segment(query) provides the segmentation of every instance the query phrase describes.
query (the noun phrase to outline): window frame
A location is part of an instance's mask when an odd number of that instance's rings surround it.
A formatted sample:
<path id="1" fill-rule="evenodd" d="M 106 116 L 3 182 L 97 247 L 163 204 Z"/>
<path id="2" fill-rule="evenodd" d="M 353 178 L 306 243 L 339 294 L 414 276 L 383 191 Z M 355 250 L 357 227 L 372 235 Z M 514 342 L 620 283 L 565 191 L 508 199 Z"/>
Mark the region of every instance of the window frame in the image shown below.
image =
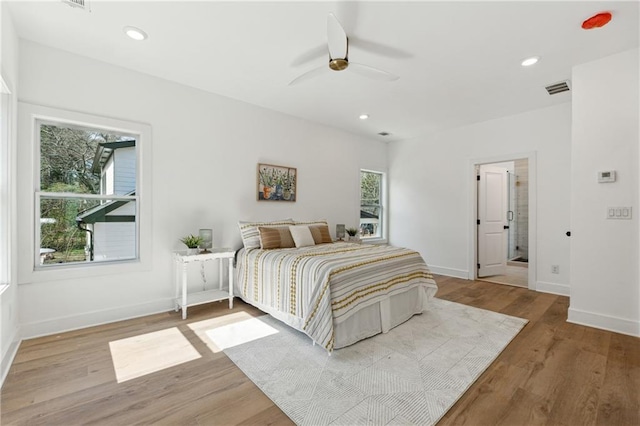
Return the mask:
<path id="1" fill-rule="evenodd" d="M 22 250 L 29 250 L 33 255 L 23 257 L 19 264 L 20 282 L 35 282 L 118 273 L 134 272 L 151 269 L 152 248 L 151 208 L 151 127 L 146 124 L 25 103 L 19 102 L 19 136 L 24 144 L 28 138 L 30 147 L 28 154 L 23 152 L 22 165 L 28 160 L 32 169 L 31 193 L 26 200 L 21 200 L 20 207 L 27 207 L 31 214 L 28 233 L 31 237 L 27 242 L 19 242 L 22 246 Z M 39 196 L 43 194 L 40 190 L 40 128 L 42 124 L 89 128 L 109 132 L 129 134 L 136 138 L 136 192 L 134 196 L 136 205 L 136 259 L 70 263 L 40 266 L 39 252 L 40 226 Z M 70 194 L 46 192 L 50 194 L 63 198 Z M 71 194 L 76 197 L 95 197 L 90 194 Z M 122 197 L 112 195 L 104 197 L 111 199 Z"/>
<path id="2" fill-rule="evenodd" d="M 365 242 L 379 243 L 387 241 L 386 210 L 387 203 L 386 178 L 386 172 L 378 170 L 368 169 L 362 168 L 359 172 L 359 190 L 358 225 L 361 226 L 361 220 L 360 213 L 362 206 L 376 207 L 379 209 L 378 228 L 378 235 L 367 237 L 361 237 L 361 241 Z M 362 172 L 380 175 L 380 204 L 370 204 L 362 205 Z"/>
<path id="3" fill-rule="evenodd" d="M 105 194 L 101 193 L 104 189 L 101 181 L 100 185 L 101 194 L 55 192 L 43 191 L 40 186 L 42 177 L 41 174 L 41 126 L 53 126 L 61 128 L 72 128 L 86 130 L 105 130 L 111 133 L 115 133 L 115 129 L 106 129 L 102 127 L 90 126 L 90 127 L 48 120 L 36 119 L 35 123 L 36 127 L 35 135 L 37 142 L 37 157 L 35 168 L 37 175 L 34 182 L 36 186 L 34 205 L 34 248 L 33 252 L 34 258 L 34 269 L 58 268 L 82 264 L 88 266 L 100 263 L 134 261 L 139 259 L 139 229 L 140 219 L 138 207 L 136 208 L 135 220 L 136 228 L 135 245 L 133 258 L 107 260 L 101 261 L 91 261 L 85 264 L 84 262 L 73 262 L 57 264 L 42 264 L 40 261 L 41 256 L 39 252 L 42 243 L 41 239 L 42 235 L 41 228 L 41 200 L 66 199 L 95 200 L 112 201 L 133 201 L 137 207 L 140 201 L 138 195 L 127 195 Z M 137 161 L 136 163 L 136 192 L 139 188 L 137 182 L 139 177 Z M 138 147 L 136 145 L 136 158 L 139 153 Z M 100 180 L 102 181 L 104 172 L 101 171 Z M 136 141 L 139 135 L 135 134 Z"/>
<path id="4" fill-rule="evenodd" d="M 12 198 L 12 179 L 11 174 L 14 169 L 12 158 L 13 154 L 11 147 L 11 139 L 13 130 L 12 125 L 13 113 L 12 109 L 13 103 L 12 92 L 2 76 L 0 74 L 0 295 L 11 284 L 12 278 L 11 244 L 12 240 L 12 231 L 11 224 L 13 219 L 12 208 L 14 204 Z"/>

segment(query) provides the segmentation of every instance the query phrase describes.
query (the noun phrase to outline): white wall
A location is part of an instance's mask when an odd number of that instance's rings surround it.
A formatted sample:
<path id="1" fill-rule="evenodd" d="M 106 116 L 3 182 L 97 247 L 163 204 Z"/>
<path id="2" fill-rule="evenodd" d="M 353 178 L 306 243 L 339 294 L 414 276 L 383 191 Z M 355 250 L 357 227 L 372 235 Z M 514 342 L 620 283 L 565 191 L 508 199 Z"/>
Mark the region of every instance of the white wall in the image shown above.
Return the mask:
<path id="1" fill-rule="evenodd" d="M 7 96 L 6 101 L 2 108 L 9 106 L 8 123 L 1 123 L 8 126 L 8 144 L 7 149 L 10 172 L 15 169 L 15 130 L 17 105 L 18 55 L 18 37 L 7 9 L 6 2 L 0 2 L 0 73 L 12 92 L 12 96 Z M 18 345 L 20 337 L 18 321 L 18 299 L 16 258 L 10 255 L 9 261 L 9 286 L 0 292 L 0 384 L 3 382 Z M 13 226 L 15 215 L 15 184 L 11 180 L 8 185 L 9 199 L 2 202 L 9 202 L 9 224 Z M 10 225 L 9 238 L 9 251 L 15 251 L 16 245 L 16 233 Z"/>
<path id="2" fill-rule="evenodd" d="M 476 182 L 472 180 L 471 160 L 487 158 L 521 158 L 523 153 L 536 152 L 538 177 L 537 188 L 529 189 L 537 192 L 537 248 L 536 289 L 567 294 L 569 281 L 569 240 L 564 234 L 569 228 L 570 147 L 571 143 L 571 104 L 565 103 L 560 105 L 463 127 L 438 134 L 390 144 L 389 151 L 390 204 L 390 232 L 392 244 L 409 247 L 420 251 L 434 272 L 465 278 L 469 276 L 469 237 L 473 219 L 470 215 L 469 201 Z M 551 264 L 560 265 L 560 274 L 551 274 Z"/>
<path id="3" fill-rule="evenodd" d="M 589 63 L 574 67 L 572 79 L 574 93 L 572 143 L 571 228 L 571 294 L 569 321 L 640 336 L 639 249 L 638 205 L 639 177 L 639 91 L 638 48 Z M 607 206 L 633 206 L 633 220 L 605 220 Z M 615 170 L 617 174 L 616 183 L 597 184 L 597 171 Z"/>
<path id="4" fill-rule="evenodd" d="M 173 294 L 170 251 L 181 247 L 178 238 L 201 228 L 214 228 L 214 245 L 236 247 L 242 245 L 236 221 L 292 217 L 296 219 L 327 219 L 330 224 L 343 223 L 354 226 L 359 222 L 359 169 L 364 168 L 386 171 L 386 145 L 371 139 L 367 139 L 247 104 L 25 41 L 20 41 L 20 101 L 151 124 L 152 129 L 153 247 L 151 270 L 135 273 L 31 283 L 20 277 L 21 328 L 28 337 L 172 308 Z M 294 203 L 256 202 L 256 166 L 258 162 L 298 167 L 298 200 Z M 31 197 L 32 177 L 27 174 L 16 176 L 26 197 Z M 32 225 L 31 218 L 22 218 L 18 224 L 19 232 L 25 232 Z M 31 144 L 27 134 L 19 134 L 19 144 Z"/>

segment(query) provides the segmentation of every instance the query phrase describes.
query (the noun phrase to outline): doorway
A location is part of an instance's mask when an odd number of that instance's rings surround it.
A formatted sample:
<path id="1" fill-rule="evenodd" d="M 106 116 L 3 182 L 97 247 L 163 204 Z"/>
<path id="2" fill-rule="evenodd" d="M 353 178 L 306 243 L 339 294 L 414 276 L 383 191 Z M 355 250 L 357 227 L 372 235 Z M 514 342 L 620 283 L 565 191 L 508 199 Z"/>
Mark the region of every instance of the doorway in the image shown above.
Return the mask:
<path id="1" fill-rule="evenodd" d="M 535 254 L 535 177 L 535 152 L 512 157 L 480 160 L 472 160 L 474 188 L 472 205 L 474 224 L 470 244 L 473 262 L 471 278 L 496 283 L 535 289 L 535 266 L 531 254 Z"/>

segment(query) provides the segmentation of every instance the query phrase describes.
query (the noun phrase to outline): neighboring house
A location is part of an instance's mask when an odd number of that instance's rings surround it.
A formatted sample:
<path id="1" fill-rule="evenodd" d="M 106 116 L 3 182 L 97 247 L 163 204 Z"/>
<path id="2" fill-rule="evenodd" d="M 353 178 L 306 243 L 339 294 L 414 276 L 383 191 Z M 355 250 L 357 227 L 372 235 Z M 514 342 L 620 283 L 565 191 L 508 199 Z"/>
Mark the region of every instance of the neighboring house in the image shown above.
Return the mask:
<path id="1" fill-rule="evenodd" d="M 76 219 L 79 228 L 85 230 L 87 234 L 86 256 L 88 261 L 94 261 L 117 260 L 135 258 L 136 252 L 135 203 L 128 201 L 121 201 L 115 200 L 106 202 L 80 213 Z M 135 140 L 120 141 L 100 143 L 94 157 L 93 168 L 94 173 L 100 172 L 100 195 L 134 195 L 136 186 L 136 163 Z"/>
<path id="2" fill-rule="evenodd" d="M 367 212 L 363 210 L 360 210 L 360 225 L 361 233 L 365 236 L 376 235 L 378 231 L 379 220 L 378 216 L 372 213 Z"/>

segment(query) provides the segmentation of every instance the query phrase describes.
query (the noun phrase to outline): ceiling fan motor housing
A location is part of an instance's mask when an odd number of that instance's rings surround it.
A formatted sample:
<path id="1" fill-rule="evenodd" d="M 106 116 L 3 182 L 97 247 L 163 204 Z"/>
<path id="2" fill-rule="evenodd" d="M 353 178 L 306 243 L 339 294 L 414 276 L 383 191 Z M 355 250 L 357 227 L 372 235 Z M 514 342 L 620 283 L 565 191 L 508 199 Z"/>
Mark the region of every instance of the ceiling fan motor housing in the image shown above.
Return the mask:
<path id="1" fill-rule="evenodd" d="M 335 59 L 330 59 L 329 63 L 329 67 L 333 70 L 335 71 L 339 71 L 343 70 L 347 68 L 349 64 L 348 60 L 345 58 L 339 58 Z"/>

